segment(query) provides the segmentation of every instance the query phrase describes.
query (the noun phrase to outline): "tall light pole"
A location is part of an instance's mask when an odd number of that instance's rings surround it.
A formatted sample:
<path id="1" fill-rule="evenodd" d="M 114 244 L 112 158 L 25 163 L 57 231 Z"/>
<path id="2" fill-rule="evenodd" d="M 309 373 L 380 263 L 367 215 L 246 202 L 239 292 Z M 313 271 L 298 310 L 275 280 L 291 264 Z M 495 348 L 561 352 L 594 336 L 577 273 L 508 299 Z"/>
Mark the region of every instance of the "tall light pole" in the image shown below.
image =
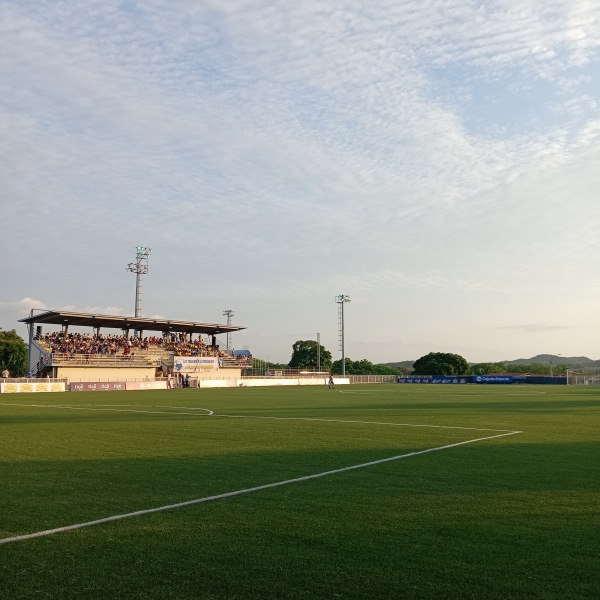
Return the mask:
<path id="1" fill-rule="evenodd" d="M 148 257 L 151 252 L 150 248 L 140 246 L 136 246 L 136 263 L 129 263 L 129 264 L 126 270 L 131 272 L 136 273 L 136 284 L 135 307 L 135 317 L 141 317 L 141 301 L 142 297 L 141 290 L 141 276 L 148 273 Z"/>
<path id="2" fill-rule="evenodd" d="M 550 376 L 553 377 L 553 358 L 551 358 L 549 359 L 550 369 Z M 563 355 L 559 354 L 557 356 L 559 357 Z M 557 363 L 558 365 L 558 360 Z"/>
<path id="3" fill-rule="evenodd" d="M 227 325 L 229 326 L 231 323 L 231 319 L 234 315 L 234 311 L 230 309 L 226 309 L 223 313 L 224 316 L 227 316 Z M 228 354 L 230 353 L 231 347 L 231 332 L 227 331 L 226 344 L 226 349 Z"/>
<path id="4" fill-rule="evenodd" d="M 344 304 L 351 301 L 348 295 L 341 294 L 336 296 L 335 300 L 338 305 L 338 324 L 339 346 L 340 351 L 341 349 L 342 361 L 342 376 L 345 376 L 345 355 L 344 332 Z"/>
<path id="5" fill-rule="evenodd" d="M 317 366 L 316 368 L 317 372 L 320 372 L 320 347 L 321 349 L 320 342 L 320 333 L 317 333 L 317 357 L 316 355 Z"/>

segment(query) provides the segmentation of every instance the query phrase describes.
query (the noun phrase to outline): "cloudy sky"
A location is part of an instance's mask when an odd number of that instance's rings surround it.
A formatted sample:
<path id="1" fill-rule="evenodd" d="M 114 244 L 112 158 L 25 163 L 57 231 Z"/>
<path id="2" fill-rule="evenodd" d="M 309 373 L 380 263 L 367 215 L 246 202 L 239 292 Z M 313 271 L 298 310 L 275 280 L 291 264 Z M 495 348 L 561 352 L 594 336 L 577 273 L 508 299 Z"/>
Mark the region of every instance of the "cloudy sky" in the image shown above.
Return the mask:
<path id="1" fill-rule="evenodd" d="M 223 310 L 234 310 L 233 323 L 248 327 L 232 341 L 266 360 L 288 362 L 294 340 L 317 338 L 339 359 L 337 294 L 350 295 L 345 310 L 346 357 L 381 362 L 415 359 L 429 352 L 456 352 L 472 362 L 529 357 L 542 352 L 600 359 L 600 3 L 596 0 L 285 0 L 88 0 L 84 2 L 5 0 L 0 5 L 0 327 L 26 333 L 17 321 L 35 308 L 132 315 L 135 308 L 135 275 L 126 271 L 139 244 L 153 249 L 143 283 L 142 315 L 224 323 Z"/>

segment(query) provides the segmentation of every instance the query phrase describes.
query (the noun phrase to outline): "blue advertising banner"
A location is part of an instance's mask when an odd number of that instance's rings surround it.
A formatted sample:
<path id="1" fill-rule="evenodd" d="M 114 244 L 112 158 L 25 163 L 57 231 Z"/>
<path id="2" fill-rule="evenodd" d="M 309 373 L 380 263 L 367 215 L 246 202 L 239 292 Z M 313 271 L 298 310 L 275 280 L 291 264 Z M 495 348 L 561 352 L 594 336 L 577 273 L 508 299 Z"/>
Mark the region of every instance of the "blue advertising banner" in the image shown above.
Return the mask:
<path id="1" fill-rule="evenodd" d="M 397 383 L 431 384 L 463 384 L 472 383 L 472 377 L 468 376 L 439 376 L 426 377 L 398 377 Z"/>
<path id="2" fill-rule="evenodd" d="M 464 384 L 473 382 L 471 376 L 432 376 L 432 383 L 443 384 Z"/>
<path id="3" fill-rule="evenodd" d="M 499 383 L 506 384 L 513 383 L 513 376 L 473 376 L 473 383 Z"/>
<path id="4" fill-rule="evenodd" d="M 397 381 L 398 383 L 419 384 L 426 384 L 431 383 L 431 378 L 429 377 L 398 377 Z"/>

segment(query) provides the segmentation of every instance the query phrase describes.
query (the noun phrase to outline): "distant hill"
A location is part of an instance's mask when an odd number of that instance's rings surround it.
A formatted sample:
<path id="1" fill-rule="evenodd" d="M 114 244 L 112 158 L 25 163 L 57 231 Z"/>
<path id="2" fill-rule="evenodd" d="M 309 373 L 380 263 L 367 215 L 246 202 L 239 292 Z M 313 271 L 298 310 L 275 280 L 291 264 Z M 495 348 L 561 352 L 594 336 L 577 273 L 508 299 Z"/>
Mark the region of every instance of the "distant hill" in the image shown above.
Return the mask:
<path id="1" fill-rule="evenodd" d="M 412 369 L 414 361 L 407 361 L 395 362 L 383 363 L 379 363 L 393 368 L 401 368 L 399 367 L 405 368 Z"/>
<path id="2" fill-rule="evenodd" d="M 600 368 L 600 360 L 593 360 L 584 356 L 576 357 L 570 357 L 547 354 L 540 354 L 530 358 L 521 358 L 513 360 L 496 361 L 508 365 L 546 364 L 545 365 L 577 367 L 586 368 L 596 367 Z M 381 363 L 394 368 L 412 368 L 414 361 L 402 361 L 398 362 Z"/>
<path id="3" fill-rule="evenodd" d="M 501 361 L 506 365 L 514 364 L 515 365 L 540 364 L 551 364 L 555 366 L 564 365 L 564 366 L 593 367 L 600 366 L 600 360 L 595 360 L 585 357 L 569 357 L 547 354 L 542 354 L 526 359 L 523 358 L 510 361 L 509 360 Z"/>

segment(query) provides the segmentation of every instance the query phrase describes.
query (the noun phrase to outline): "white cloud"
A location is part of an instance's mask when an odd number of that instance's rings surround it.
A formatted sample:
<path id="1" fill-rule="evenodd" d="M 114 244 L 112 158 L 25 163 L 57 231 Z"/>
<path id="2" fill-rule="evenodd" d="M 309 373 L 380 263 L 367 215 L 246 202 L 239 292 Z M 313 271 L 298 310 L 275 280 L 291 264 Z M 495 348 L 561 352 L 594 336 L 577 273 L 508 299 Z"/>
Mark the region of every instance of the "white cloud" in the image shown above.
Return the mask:
<path id="1" fill-rule="evenodd" d="M 0 301 L 0 308 L 6 310 L 10 310 L 18 313 L 24 316 L 28 315 L 30 311 L 36 309 L 41 310 L 48 309 L 44 302 L 27 297 L 17 301 Z"/>
<path id="2" fill-rule="evenodd" d="M 460 2 L 341 1 L 334 6 L 311 0 L 299 2 L 150 0 L 146 2 L 22 3 L 4 2 L 0 22 L 0 51 L 5 58 L 0 79 L 0 176 L 4 186 L 2 254 L 11 257 L 4 276 L 13 297 L 43 296 L 51 307 L 79 306 L 87 312 L 128 313 L 134 281 L 123 269 L 138 242 L 155 248 L 143 298 L 147 312 L 213 322 L 224 304 L 239 303 L 253 328 L 277 339 L 271 316 L 291 295 L 299 300 L 292 313 L 299 330 L 314 329 L 317 316 L 329 328 L 330 347 L 336 344 L 335 313 L 304 308 L 311 300 L 346 290 L 378 314 L 390 310 L 385 322 L 360 313 L 375 339 L 437 340 L 438 347 L 453 343 L 454 329 L 442 336 L 424 307 L 448 320 L 469 323 L 470 332 L 487 327 L 483 305 L 498 311 L 515 301 L 503 322 L 531 322 L 513 314 L 554 296 L 554 288 L 582 290 L 570 275 L 571 264 L 595 260 L 596 171 L 600 90 L 595 76 L 600 56 L 600 7 L 583 0 Z M 394 305 L 414 313 L 405 337 L 387 333 L 407 326 L 391 309 Z M 485 352 L 492 342 L 470 333 L 469 352 Z M 257 349 L 287 356 L 289 340 L 281 338 L 277 350 Z M 370 344 L 370 359 L 390 353 Z M 509 353 L 515 339 L 494 350 Z"/>

